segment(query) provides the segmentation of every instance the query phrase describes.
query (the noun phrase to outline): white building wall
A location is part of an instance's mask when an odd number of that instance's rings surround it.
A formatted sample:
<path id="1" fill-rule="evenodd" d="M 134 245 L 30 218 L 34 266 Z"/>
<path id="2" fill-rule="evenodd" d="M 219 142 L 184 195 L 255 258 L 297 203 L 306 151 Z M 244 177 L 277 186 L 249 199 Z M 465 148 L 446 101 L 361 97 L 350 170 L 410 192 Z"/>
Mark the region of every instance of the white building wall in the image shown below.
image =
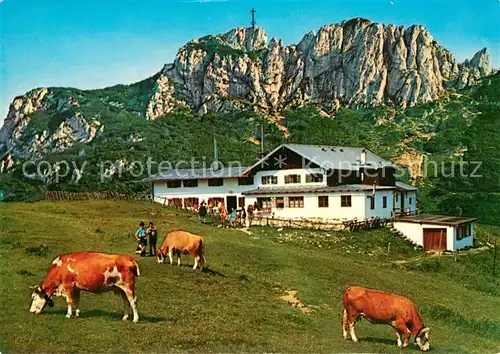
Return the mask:
<path id="1" fill-rule="evenodd" d="M 373 196 L 372 192 L 367 192 L 365 200 L 365 215 L 363 218 L 379 217 L 380 218 L 391 218 L 393 210 L 393 196 L 394 190 L 378 190 L 375 194 L 375 208 L 371 210 L 371 202 L 369 196 Z M 386 208 L 383 207 L 383 197 L 386 197 L 387 201 Z"/>
<path id="2" fill-rule="evenodd" d="M 212 187 L 208 185 L 208 180 L 198 180 L 198 187 L 186 188 L 187 187 L 175 188 L 168 188 L 166 182 L 154 182 L 154 192 L 155 198 L 161 199 L 162 198 L 199 198 L 200 202 L 204 199 L 206 202 L 210 198 L 231 196 L 242 197 L 242 192 L 257 188 L 255 185 L 238 186 L 238 178 L 225 178 L 223 186 Z"/>
<path id="3" fill-rule="evenodd" d="M 279 196 L 273 195 L 259 195 L 258 198 L 295 197 L 304 196 L 304 208 L 289 208 L 285 198 L 285 208 L 277 208 L 273 206 L 271 210 L 275 217 L 284 218 L 313 218 L 334 219 L 342 221 L 357 219 L 361 220 L 365 220 L 366 197 L 366 193 L 362 192 L 350 193 L 325 193 L 298 195 L 283 195 Z M 351 195 L 351 207 L 341 207 L 341 196 Z M 319 207 L 318 196 L 328 196 L 328 207 Z M 257 201 L 257 196 L 248 196 L 246 199 L 246 204 L 252 204 Z"/>
<path id="4" fill-rule="evenodd" d="M 452 226 L 437 225 L 429 224 L 421 224 L 396 221 L 394 223 L 394 228 L 399 231 L 413 242 L 423 247 L 424 243 L 423 230 L 426 229 L 447 229 L 447 250 L 452 251 L 456 249 L 457 244 L 455 243 L 456 239 L 456 228 Z"/>

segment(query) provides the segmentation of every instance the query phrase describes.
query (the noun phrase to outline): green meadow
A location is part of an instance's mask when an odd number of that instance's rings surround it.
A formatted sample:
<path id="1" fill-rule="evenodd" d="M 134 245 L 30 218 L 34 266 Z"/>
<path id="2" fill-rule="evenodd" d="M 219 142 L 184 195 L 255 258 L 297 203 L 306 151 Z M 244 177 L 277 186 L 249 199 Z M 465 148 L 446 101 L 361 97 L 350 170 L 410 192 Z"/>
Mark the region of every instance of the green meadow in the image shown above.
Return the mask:
<path id="1" fill-rule="evenodd" d="M 350 285 L 360 285 L 399 293 L 412 299 L 417 305 L 426 325 L 431 328 L 431 351 L 438 353 L 462 352 L 495 353 L 500 352 L 500 277 L 492 275 L 492 254 L 489 250 L 462 252 L 456 261 L 453 256 L 432 257 L 386 230 L 359 231 L 354 233 L 301 230 L 254 228 L 250 233 L 200 224 L 196 215 L 141 202 L 83 201 L 75 202 L 0 203 L 0 351 L 5 353 L 22 352 L 307 352 L 353 352 L 416 353 L 414 344 L 402 350 L 397 349 L 395 331 L 388 326 L 371 324 L 362 319 L 356 327 L 360 343 L 343 340 L 341 327 L 343 290 Z M 138 258 L 141 273 L 136 286 L 140 319 L 138 324 L 120 321 L 123 312 L 121 299 L 112 293 L 97 294 L 81 293 L 81 318 L 65 319 L 66 307 L 63 298 L 55 298 L 55 307 L 45 309 L 39 316 L 29 313 L 31 286 L 41 282 L 52 260 L 59 254 L 87 250 L 134 255 L 135 245 L 133 235 L 140 220 L 155 222 L 162 238 L 169 230 L 182 229 L 205 236 L 208 269 L 192 271 L 193 259 L 183 256 L 183 266 L 158 265 L 153 257 Z M 305 314 L 279 299 L 286 290 L 296 290 L 298 298 L 314 310 Z"/>

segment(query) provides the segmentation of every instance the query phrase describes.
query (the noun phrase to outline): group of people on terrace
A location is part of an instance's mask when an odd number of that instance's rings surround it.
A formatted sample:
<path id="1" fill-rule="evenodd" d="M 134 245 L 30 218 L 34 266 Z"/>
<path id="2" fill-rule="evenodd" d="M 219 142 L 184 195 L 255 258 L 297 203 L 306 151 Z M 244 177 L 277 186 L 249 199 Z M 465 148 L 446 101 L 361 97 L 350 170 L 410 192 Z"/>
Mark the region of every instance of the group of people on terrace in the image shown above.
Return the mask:
<path id="1" fill-rule="evenodd" d="M 202 223 L 206 223 L 206 218 L 211 217 L 220 220 L 221 225 L 224 227 L 246 227 L 246 228 L 250 227 L 254 216 L 254 213 L 257 209 L 257 205 L 248 204 L 247 209 L 243 206 L 239 208 L 232 208 L 228 210 L 223 202 L 218 202 L 217 205 L 208 204 L 203 199 L 198 209 L 199 218 Z"/>

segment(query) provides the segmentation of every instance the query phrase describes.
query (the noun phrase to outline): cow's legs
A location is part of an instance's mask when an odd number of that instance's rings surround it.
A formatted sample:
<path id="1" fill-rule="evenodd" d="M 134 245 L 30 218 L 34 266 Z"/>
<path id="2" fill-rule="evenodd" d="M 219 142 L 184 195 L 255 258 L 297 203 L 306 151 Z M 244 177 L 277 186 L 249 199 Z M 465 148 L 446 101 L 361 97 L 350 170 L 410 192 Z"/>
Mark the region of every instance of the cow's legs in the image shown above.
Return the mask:
<path id="1" fill-rule="evenodd" d="M 401 332 L 404 336 L 404 340 L 403 347 L 407 347 L 408 346 L 411 333 L 411 332 L 408 328 L 404 322 L 400 321 L 396 321 L 393 326 L 395 327 L 396 331 L 397 331 Z M 398 346 L 400 341 L 401 340 L 398 340 Z M 399 337 L 399 332 L 398 335 Z"/>
<path id="2" fill-rule="evenodd" d="M 199 261 L 199 257 L 196 252 L 195 254 L 194 252 L 190 254 L 193 256 L 194 260 L 194 264 L 193 268 L 194 270 L 197 269 Z"/>
<path id="3" fill-rule="evenodd" d="M 198 264 L 201 270 L 203 270 L 204 264 L 205 264 L 205 260 L 203 256 L 199 256 L 198 254 L 195 259 L 195 263 L 198 262 Z"/>
<path id="4" fill-rule="evenodd" d="M 402 346 L 401 336 L 398 330 L 396 330 L 397 341 L 397 345 L 400 349 Z"/>
<path id="5" fill-rule="evenodd" d="M 127 295 L 125 291 L 120 290 L 120 296 L 122 297 L 124 305 L 124 311 L 125 309 L 124 315 L 122 318 L 123 322 L 124 321 L 128 320 L 131 308 L 130 303 L 128 299 Z"/>
<path id="6" fill-rule="evenodd" d="M 173 265 L 173 256 L 172 258 L 173 251 L 171 250 L 169 250 L 168 256 L 170 260 L 170 264 Z"/>
<path id="7" fill-rule="evenodd" d="M 354 326 L 355 323 L 353 322 L 351 323 L 349 323 L 351 337 L 354 342 L 358 342 L 358 339 L 355 333 Z"/>
<path id="8" fill-rule="evenodd" d="M 355 323 L 359 316 L 359 314 L 355 312 L 349 311 L 347 311 L 347 321 L 350 331 L 351 338 L 354 342 L 358 342 L 358 339 L 355 332 L 354 327 Z"/>
<path id="9" fill-rule="evenodd" d="M 65 298 L 66 296 L 67 306 L 68 306 L 67 311 L 66 318 L 71 318 L 72 314 L 72 310 L 73 302 L 72 294 L 70 290 L 68 291 L 67 289 L 66 293 Z"/>
<path id="10" fill-rule="evenodd" d="M 133 322 L 138 322 L 139 318 L 138 312 L 137 309 L 137 299 L 135 296 L 134 290 L 133 289 L 133 285 L 129 287 L 123 285 L 118 287 L 123 290 L 132 310 L 133 314 Z"/>
<path id="11" fill-rule="evenodd" d="M 200 265 L 200 269 L 204 268 L 203 267 L 204 261 L 202 257 L 202 256 L 199 255 L 197 250 L 190 252 L 190 254 L 194 259 L 194 264 L 193 269 L 197 269 L 198 265 Z"/>
<path id="12" fill-rule="evenodd" d="M 182 252 L 176 250 L 175 252 L 174 250 L 174 256 L 178 257 L 177 258 L 177 265 L 180 266 L 181 266 L 181 258 Z"/>
<path id="13" fill-rule="evenodd" d="M 79 289 L 75 289 L 73 292 L 73 299 L 75 306 L 75 316 L 78 317 L 80 316 L 80 291 Z"/>
<path id="14" fill-rule="evenodd" d="M 343 336 L 344 340 L 347 340 L 348 332 L 347 333 L 348 326 L 347 315 L 347 311 L 348 310 L 344 309 L 343 316 L 342 326 L 343 332 Z"/>

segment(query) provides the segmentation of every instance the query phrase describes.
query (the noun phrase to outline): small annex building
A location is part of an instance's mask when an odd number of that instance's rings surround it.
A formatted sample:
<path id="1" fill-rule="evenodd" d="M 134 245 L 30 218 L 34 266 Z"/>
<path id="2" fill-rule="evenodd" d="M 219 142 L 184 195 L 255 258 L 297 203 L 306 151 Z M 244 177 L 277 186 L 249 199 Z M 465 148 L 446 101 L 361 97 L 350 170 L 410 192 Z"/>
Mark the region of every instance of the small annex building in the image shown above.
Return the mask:
<path id="1" fill-rule="evenodd" d="M 422 246 L 425 250 L 432 251 L 453 251 L 473 246 L 474 230 L 474 224 L 478 219 L 470 217 L 461 217 L 441 215 L 425 214 L 412 216 L 404 216 L 398 217 L 394 220 L 393 227 L 402 234 L 416 244 Z"/>

